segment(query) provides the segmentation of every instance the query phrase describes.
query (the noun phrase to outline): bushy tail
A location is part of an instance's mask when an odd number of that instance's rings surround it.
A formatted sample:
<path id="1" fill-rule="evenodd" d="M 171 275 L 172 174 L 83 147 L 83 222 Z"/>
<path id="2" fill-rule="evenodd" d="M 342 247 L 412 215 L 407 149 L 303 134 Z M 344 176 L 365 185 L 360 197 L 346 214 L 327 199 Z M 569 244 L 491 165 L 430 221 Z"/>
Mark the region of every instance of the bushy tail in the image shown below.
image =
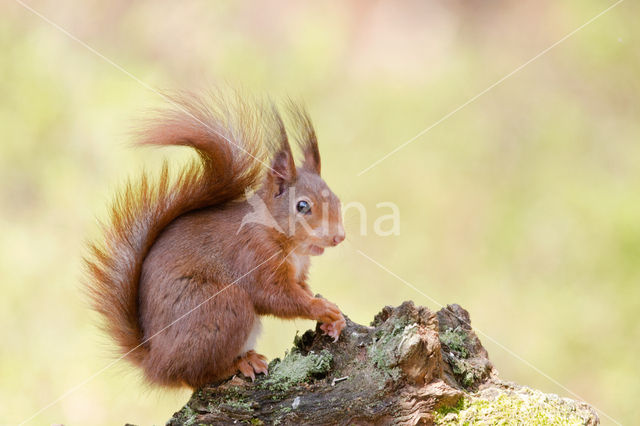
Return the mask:
<path id="1" fill-rule="evenodd" d="M 194 148 L 199 156 L 172 179 L 165 161 L 158 181 L 151 183 L 151 178 L 144 173 L 136 184 L 129 182 L 117 196 L 111 208 L 109 222 L 102 224 L 104 238 L 89 245 L 89 254 L 85 259 L 88 275 L 86 286 L 93 308 L 103 316 L 105 328 L 117 343 L 122 354 L 135 364 L 140 364 L 148 350 L 144 342 L 138 314 L 138 290 L 142 264 L 149 250 L 161 231 L 179 216 L 196 209 L 222 204 L 243 197 L 247 188 L 254 188 L 260 180 L 266 155 L 264 139 L 270 136 L 265 120 L 269 115 L 261 105 L 249 105 L 240 101 L 238 96 L 224 98 L 213 95 L 210 103 L 194 97 L 182 96 L 172 99 L 173 108 L 160 114 L 160 118 L 147 123 L 140 133 L 140 145 L 182 145 Z"/>

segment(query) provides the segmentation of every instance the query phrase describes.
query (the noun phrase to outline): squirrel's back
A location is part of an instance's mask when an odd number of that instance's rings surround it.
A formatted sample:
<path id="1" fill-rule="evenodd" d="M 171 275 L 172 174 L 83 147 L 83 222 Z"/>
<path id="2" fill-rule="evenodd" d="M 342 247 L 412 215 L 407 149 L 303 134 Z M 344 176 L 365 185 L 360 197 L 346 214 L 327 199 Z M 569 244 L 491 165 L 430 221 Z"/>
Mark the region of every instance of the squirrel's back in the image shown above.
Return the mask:
<path id="1" fill-rule="evenodd" d="M 174 220 L 184 214 L 202 208 L 221 205 L 244 197 L 246 190 L 254 188 L 261 180 L 263 165 L 268 153 L 268 139 L 271 135 L 269 124 L 270 109 L 259 103 L 247 103 L 237 95 L 229 96 L 215 94 L 204 100 L 186 94 L 171 99 L 172 108 L 146 124 L 140 133 L 140 145 L 180 145 L 194 148 L 199 156 L 172 178 L 165 162 L 157 180 L 143 173 L 137 182 L 128 182 L 115 199 L 111 207 L 109 220 L 103 224 L 103 238 L 91 243 L 85 262 L 88 274 L 86 288 L 95 310 L 103 316 L 105 329 L 116 341 L 123 356 L 136 364 L 141 364 L 148 350 L 140 324 L 138 291 L 143 262 L 160 233 Z"/>

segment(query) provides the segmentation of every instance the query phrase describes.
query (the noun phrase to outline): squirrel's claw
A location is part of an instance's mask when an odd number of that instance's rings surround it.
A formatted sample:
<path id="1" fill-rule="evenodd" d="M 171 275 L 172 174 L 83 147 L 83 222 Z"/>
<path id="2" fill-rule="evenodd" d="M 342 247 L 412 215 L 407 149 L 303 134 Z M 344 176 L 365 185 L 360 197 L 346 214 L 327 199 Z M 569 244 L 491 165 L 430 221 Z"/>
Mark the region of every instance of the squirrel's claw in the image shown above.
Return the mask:
<path id="1" fill-rule="evenodd" d="M 330 323 L 324 323 L 320 325 L 320 329 L 324 332 L 324 334 L 329 336 L 333 338 L 335 343 L 337 342 L 342 331 L 346 325 L 346 321 L 342 318 Z"/>
<path id="2" fill-rule="evenodd" d="M 246 377 L 251 379 L 252 383 L 255 379 L 255 376 L 254 369 L 251 365 L 246 358 L 242 357 L 237 362 L 236 366 L 239 371 Z"/>
<path id="3" fill-rule="evenodd" d="M 237 359 L 236 367 L 245 377 L 250 378 L 252 382 L 255 381 L 256 374 L 263 374 L 267 375 L 268 371 L 268 367 L 267 358 L 264 356 L 255 352 L 254 350 L 250 350 Z"/>
<path id="4" fill-rule="evenodd" d="M 264 355 L 259 354 L 252 350 L 249 350 L 245 355 L 245 357 L 253 369 L 256 374 L 263 374 L 268 375 L 268 366 L 267 359 Z"/>

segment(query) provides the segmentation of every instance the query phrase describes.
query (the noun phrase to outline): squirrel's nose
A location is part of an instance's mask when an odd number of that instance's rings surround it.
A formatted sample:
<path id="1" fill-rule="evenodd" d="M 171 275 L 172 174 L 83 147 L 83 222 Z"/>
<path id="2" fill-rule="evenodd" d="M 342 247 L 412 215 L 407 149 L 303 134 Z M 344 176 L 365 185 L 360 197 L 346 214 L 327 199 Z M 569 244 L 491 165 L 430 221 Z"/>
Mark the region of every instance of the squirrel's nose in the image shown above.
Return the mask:
<path id="1" fill-rule="evenodd" d="M 333 237 L 333 241 L 334 245 L 336 245 L 343 241 L 345 239 L 345 235 L 343 234 L 339 234 Z"/>

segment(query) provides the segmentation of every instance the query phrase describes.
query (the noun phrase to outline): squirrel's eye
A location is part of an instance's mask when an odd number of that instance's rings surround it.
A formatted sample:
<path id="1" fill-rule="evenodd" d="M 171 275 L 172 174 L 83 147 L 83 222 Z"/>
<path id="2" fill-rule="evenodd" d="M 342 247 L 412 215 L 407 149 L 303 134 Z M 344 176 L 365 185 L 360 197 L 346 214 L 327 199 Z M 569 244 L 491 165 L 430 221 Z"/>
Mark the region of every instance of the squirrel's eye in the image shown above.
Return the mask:
<path id="1" fill-rule="evenodd" d="M 297 202 L 296 208 L 299 213 L 306 214 L 310 213 L 311 209 L 310 203 L 304 200 L 301 200 Z"/>

